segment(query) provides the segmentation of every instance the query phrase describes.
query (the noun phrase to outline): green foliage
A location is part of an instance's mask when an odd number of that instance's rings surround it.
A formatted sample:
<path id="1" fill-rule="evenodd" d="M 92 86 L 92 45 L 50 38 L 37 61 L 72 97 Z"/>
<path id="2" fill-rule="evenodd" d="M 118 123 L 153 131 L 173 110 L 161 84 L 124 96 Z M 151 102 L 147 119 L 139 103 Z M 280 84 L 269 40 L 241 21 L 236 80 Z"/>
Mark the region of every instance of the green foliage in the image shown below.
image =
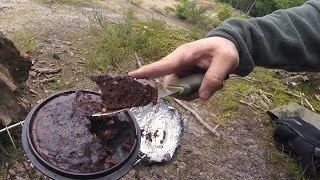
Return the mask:
<path id="1" fill-rule="evenodd" d="M 27 28 L 23 31 L 21 31 L 14 35 L 13 40 L 19 49 L 23 51 L 28 53 L 34 50 L 36 46 L 36 42 L 35 37 L 37 34 L 37 33 L 34 29 L 30 28 Z"/>
<path id="2" fill-rule="evenodd" d="M 269 14 L 279 9 L 285 9 L 290 8 L 295 6 L 299 6 L 308 0 L 220 0 L 220 2 L 227 3 L 231 5 L 233 7 L 245 13 L 249 13 L 250 15 L 255 17 L 262 16 Z"/>
<path id="3" fill-rule="evenodd" d="M 146 21 L 139 21 L 134 16 L 134 12 L 130 9 L 125 12 L 126 18 L 126 22 L 119 24 L 114 24 L 110 22 L 99 20 L 94 21 L 96 22 L 100 22 L 100 26 L 94 30 L 91 26 L 91 31 L 97 39 L 97 47 L 87 55 L 86 60 L 87 64 L 94 69 L 103 70 L 109 69 L 112 70 L 125 70 L 133 61 L 135 52 L 146 61 L 150 61 L 157 60 L 165 56 L 176 47 L 181 44 L 187 42 L 187 40 L 181 32 L 166 29 L 164 24 L 160 21 L 154 19 Z"/>
<path id="4" fill-rule="evenodd" d="M 206 15 L 207 11 L 211 8 L 205 6 L 201 6 L 197 5 L 196 1 L 192 0 L 179 0 L 179 1 L 175 8 L 176 10 L 176 14 L 178 18 L 188 21 L 198 26 L 198 27 L 211 28 L 216 27 L 217 23 L 212 19 Z"/>
<path id="5" fill-rule="evenodd" d="M 286 9 L 288 8 L 302 5 L 305 1 L 306 3 L 306 0 L 274 0 L 276 4 L 276 7 L 279 9 Z"/>
<path id="6" fill-rule="evenodd" d="M 194 26 L 190 29 L 189 34 L 190 38 L 194 40 L 198 40 L 204 38 L 206 33 L 204 30 Z"/>
<path id="7" fill-rule="evenodd" d="M 232 16 L 232 12 L 233 10 L 231 6 L 229 5 L 225 5 L 217 11 L 217 15 L 220 21 L 223 21 L 231 17 Z"/>

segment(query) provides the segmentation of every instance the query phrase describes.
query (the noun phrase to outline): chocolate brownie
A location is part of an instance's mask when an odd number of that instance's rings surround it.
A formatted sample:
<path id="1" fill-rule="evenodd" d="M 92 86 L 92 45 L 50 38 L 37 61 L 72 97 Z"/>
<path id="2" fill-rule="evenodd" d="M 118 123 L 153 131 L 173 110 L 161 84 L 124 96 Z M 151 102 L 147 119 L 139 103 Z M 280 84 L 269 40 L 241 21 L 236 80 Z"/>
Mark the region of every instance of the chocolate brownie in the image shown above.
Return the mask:
<path id="1" fill-rule="evenodd" d="M 60 96 L 53 99 L 41 108 L 36 115 L 32 124 L 32 138 L 34 147 L 40 156 L 48 163 L 56 168 L 69 172 L 86 173 L 98 172 L 110 168 L 123 160 L 132 148 L 134 141 L 134 125 L 131 119 L 123 113 L 110 116 L 99 117 L 91 121 L 87 118 L 92 114 L 100 111 L 101 105 L 101 100 L 99 95 L 81 92 L 74 93 Z"/>
<path id="2" fill-rule="evenodd" d="M 112 110 L 121 109 L 146 105 L 150 103 L 157 104 L 158 92 L 155 82 L 150 80 L 144 79 L 137 79 L 127 75 L 123 76 L 101 75 L 97 76 L 90 77 L 101 88 L 103 105 L 106 110 Z"/>

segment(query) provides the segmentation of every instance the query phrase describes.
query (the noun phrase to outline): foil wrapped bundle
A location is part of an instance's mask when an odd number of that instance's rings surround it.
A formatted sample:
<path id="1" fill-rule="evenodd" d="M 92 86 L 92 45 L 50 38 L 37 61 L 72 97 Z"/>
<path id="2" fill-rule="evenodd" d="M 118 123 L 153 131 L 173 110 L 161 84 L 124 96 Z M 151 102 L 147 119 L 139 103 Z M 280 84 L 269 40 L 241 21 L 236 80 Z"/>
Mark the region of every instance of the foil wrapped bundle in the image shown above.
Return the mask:
<path id="1" fill-rule="evenodd" d="M 177 148 L 182 137 L 183 131 L 183 123 L 184 121 L 181 115 L 176 108 L 170 106 L 164 99 L 159 99 L 157 105 L 149 105 L 141 107 L 133 108 L 130 110 L 135 117 L 138 123 L 142 133 L 140 151 L 145 154 L 146 154 L 150 162 L 166 162 L 170 160 L 173 156 Z"/>

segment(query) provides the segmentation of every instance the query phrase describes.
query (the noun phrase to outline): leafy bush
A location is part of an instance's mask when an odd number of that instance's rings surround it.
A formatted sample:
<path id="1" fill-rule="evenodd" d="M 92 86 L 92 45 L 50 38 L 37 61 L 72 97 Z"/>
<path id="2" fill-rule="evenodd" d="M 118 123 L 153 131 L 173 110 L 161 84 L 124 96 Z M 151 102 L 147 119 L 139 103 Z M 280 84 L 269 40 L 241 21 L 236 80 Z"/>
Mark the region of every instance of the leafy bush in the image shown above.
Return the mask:
<path id="1" fill-rule="evenodd" d="M 158 60 L 168 54 L 174 48 L 183 43 L 187 42 L 187 40 L 180 32 L 166 29 L 164 25 L 161 21 L 153 19 L 148 21 L 139 21 L 135 18 L 132 10 L 126 11 L 126 22 L 119 24 L 113 24 L 113 23 L 101 20 L 96 20 L 93 22 L 101 22 L 101 26 L 92 29 L 92 34 L 97 38 L 96 49 L 87 55 L 86 60 L 87 64 L 93 69 L 104 70 L 108 69 L 115 70 L 125 70 L 133 61 L 135 52 L 136 53 L 145 60 L 145 63 L 155 60 Z M 99 15 L 94 17 L 100 17 Z"/>
<path id="2" fill-rule="evenodd" d="M 279 9 L 284 9 L 292 7 L 301 5 L 308 0 L 220 0 L 220 2 L 227 3 L 231 5 L 233 7 L 245 13 L 249 13 L 250 15 L 255 17 L 259 16 L 263 16 L 271 13 Z"/>
<path id="3" fill-rule="evenodd" d="M 222 8 L 217 11 L 217 15 L 220 21 L 223 21 L 231 17 L 232 15 L 232 7 L 229 5 L 224 5 Z"/>
<path id="4" fill-rule="evenodd" d="M 204 6 L 200 6 L 193 0 L 179 0 L 179 2 L 176 6 L 175 8 L 176 10 L 176 14 L 178 17 L 179 18 L 190 22 L 194 24 L 199 27 L 210 28 L 211 28 L 215 27 L 217 23 L 212 19 L 206 15 L 207 11 L 211 8 Z"/>

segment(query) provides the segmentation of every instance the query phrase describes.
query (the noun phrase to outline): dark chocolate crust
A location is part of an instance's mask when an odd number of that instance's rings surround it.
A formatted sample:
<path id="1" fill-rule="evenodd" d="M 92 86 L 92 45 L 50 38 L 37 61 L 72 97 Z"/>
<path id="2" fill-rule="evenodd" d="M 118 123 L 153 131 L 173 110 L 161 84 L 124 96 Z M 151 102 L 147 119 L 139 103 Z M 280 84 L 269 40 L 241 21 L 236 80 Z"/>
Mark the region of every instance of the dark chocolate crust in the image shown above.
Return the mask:
<path id="1" fill-rule="evenodd" d="M 113 110 L 134 107 L 140 106 L 144 106 L 150 103 L 156 104 L 158 97 L 158 91 L 155 82 L 150 80 L 144 79 L 137 79 L 127 75 L 123 76 L 100 75 L 98 76 L 94 76 L 90 78 L 99 85 L 102 91 L 102 97 L 103 105 L 106 110 Z"/>
<path id="2" fill-rule="evenodd" d="M 120 162 L 127 156 L 133 145 L 134 139 L 134 129 L 131 121 L 125 116 L 116 115 L 100 117 L 99 120 L 103 126 L 99 126 L 100 123 L 91 123 L 88 117 L 94 113 L 99 112 L 101 107 L 101 101 L 99 95 L 89 94 L 80 92 L 58 97 L 52 100 L 40 109 L 33 120 L 32 129 L 32 138 L 34 147 L 41 157 L 48 163 L 57 168 L 68 172 L 87 173 L 98 172 L 109 168 Z M 112 121 L 114 124 L 105 123 Z M 127 137 L 120 139 L 116 137 Z M 121 128 L 125 134 L 121 133 Z M 118 155 L 121 151 L 121 156 Z"/>

